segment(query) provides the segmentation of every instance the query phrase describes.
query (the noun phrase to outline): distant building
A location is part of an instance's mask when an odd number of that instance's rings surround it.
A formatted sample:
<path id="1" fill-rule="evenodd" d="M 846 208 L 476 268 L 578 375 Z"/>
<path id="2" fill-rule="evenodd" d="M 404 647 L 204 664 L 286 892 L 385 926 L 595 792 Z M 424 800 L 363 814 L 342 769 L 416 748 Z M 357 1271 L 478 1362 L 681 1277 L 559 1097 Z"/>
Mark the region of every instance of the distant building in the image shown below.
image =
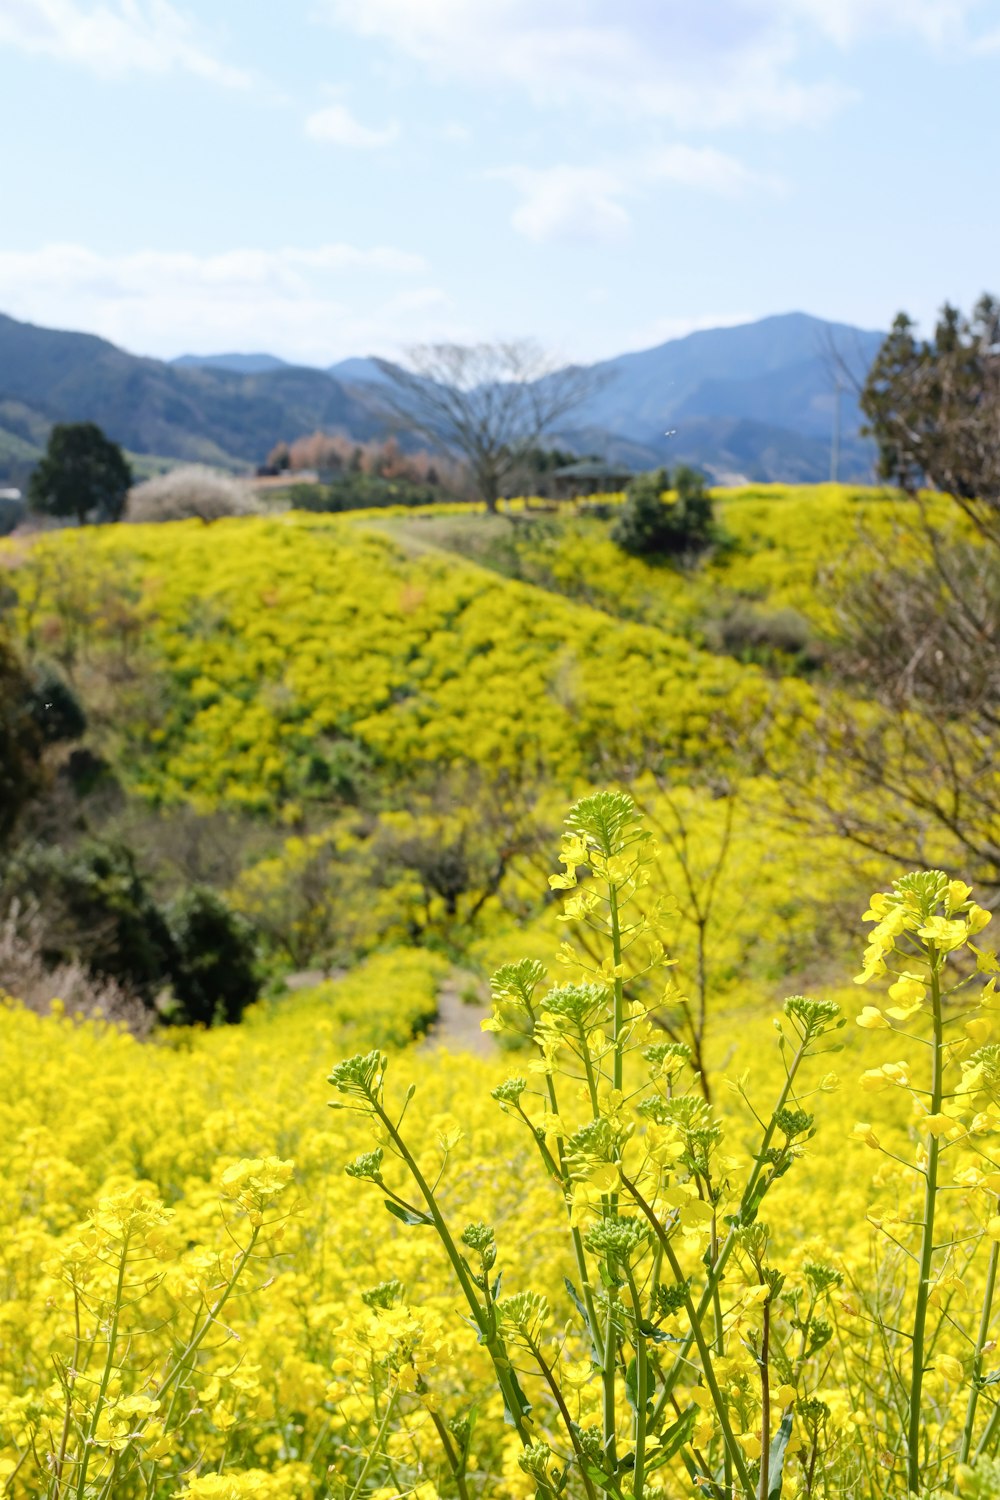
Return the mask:
<path id="1" fill-rule="evenodd" d="M 604 493 L 616 493 L 624 489 L 634 475 L 627 467 L 593 460 L 584 460 L 553 470 L 551 477 L 554 495 L 558 498 L 572 498 Z"/>

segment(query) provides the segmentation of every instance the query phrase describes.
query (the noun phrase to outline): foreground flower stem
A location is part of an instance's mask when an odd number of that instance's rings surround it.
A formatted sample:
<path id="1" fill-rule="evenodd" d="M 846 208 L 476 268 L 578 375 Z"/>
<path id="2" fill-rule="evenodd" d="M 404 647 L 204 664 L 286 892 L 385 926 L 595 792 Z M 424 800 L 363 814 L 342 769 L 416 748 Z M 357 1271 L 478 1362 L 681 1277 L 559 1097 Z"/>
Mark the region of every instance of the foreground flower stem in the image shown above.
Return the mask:
<path id="1" fill-rule="evenodd" d="M 642 1500 L 645 1478 L 645 1457 L 648 1416 L 648 1371 L 646 1341 L 640 1329 L 643 1314 L 641 1300 L 635 1277 L 630 1267 L 626 1262 L 625 1273 L 627 1278 L 635 1323 L 636 1386 L 635 1452 L 633 1492 L 636 1500 Z"/>
<path id="2" fill-rule="evenodd" d="M 763 1321 L 759 1362 L 761 1386 L 761 1447 L 758 1492 L 758 1500 L 768 1500 L 770 1485 L 769 1467 L 770 1447 L 770 1374 L 769 1370 L 770 1348 L 770 1295 L 763 1304 Z"/>
<path id="3" fill-rule="evenodd" d="M 729 1419 L 727 1406 L 716 1377 L 712 1356 L 701 1325 L 701 1319 L 689 1292 L 685 1292 L 684 1306 L 691 1330 L 691 1336 L 698 1349 L 703 1373 L 723 1435 L 726 1448 L 730 1453 L 741 1486 L 748 1500 L 756 1500 L 756 1491 L 750 1477 L 742 1450 L 736 1441 Z M 685 1285 L 685 1277 L 672 1245 L 655 1212 L 635 1185 L 622 1174 L 623 1183 L 651 1224 L 678 1287 Z"/>
<path id="4" fill-rule="evenodd" d="M 86 1483 L 89 1463 L 102 1410 L 104 1406 L 115 1358 L 118 1336 L 118 1329 L 123 1301 L 125 1277 L 129 1245 L 129 1234 L 125 1233 L 119 1263 L 113 1312 L 108 1338 L 108 1347 L 106 1361 L 84 1445 L 76 1489 L 77 1500 L 81 1500 L 86 1492 Z"/>
<path id="5" fill-rule="evenodd" d="M 361 1492 L 373 1464 L 382 1449 L 387 1435 L 390 1422 L 398 1395 L 398 1385 L 393 1388 L 388 1400 L 382 1421 L 359 1476 L 350 1493 L 349 1500 L 355 1500 Z"/>
<path id="6" fill-rule="evenodd" d="M 919 1495 L 921 1488 L 921 1471 L 919 1448 L 922 1417 L 921 1402 L 924 1367 L 924 1345 L 934 1246 L 934 1227 L 938 1178 L 939 1144 L 937 1133 L 931 1133 L 925 1177 L 925 1199 L 918 1284 L 912 1336 L 912 1366 L 907 1444 L 908 1462 L 908 1486 L 911 1493 Z M 937 948 L 932 946 L 929 953 L 933 1026 L 931 1115 L 940 1114 L 943 1092 L 943 1026 L 940 978 L 941 958 Z"/>
<path id="7" fill-rule="evenodd" d="M 810 1038 L 806 1036 L 799 1045 L 787 1069 L 786 1078 L 765 1133 L 750 1177 L 741 1198 L 737 1223 L 748 1223 L 748 1215 L 755 1198 L 770 1146 L 775 1132 L 778 1113 L 784 1108 L 791 1094 L 795 1077 L 807 1051 Z M 711 1308 L 727 1263 L 737 1244 L 737 1225 L 732 1225 L 712 1265 L 709 1278 L 695 1313 L 695 1319 L 699 1327 Z M 680 1346 L 673 1365 L 667 1376 L 654 1413 L 654 1419 L 659 1417 L 677 1382 L 686 1369 L 688 1356 L 696 1335 L 691 1331 Z"/>
<path id="8" fill-rule="evenodd" d="M 988 1341 L 1000 1254 L 1000 1242 L 994 1240 L 989 1259 L 980 1321 L 974 1353 L 970 1388 L 960 1454 L 960 1462 L 968 1463 L 971 1447 L 973 1430 L 979 1395 L 984 1349 Z"/>
<path id="9" fill-rule="evenodd" d="M 623 1058 L 622 1033 L 624 1018 L 624 987 L 620 971 L 622 960 L 621 933 L 617 888 L 613 881 L 609 881 L 610 922 L 614 970 L 614 1088 L 621 1092 L 623 1085 Z"/>
<path id="10" fill-rule="evenodd" d="M 527 1448 L 531 1442 L 531 1435 L 525 1422 L 520 1395 L 516 1390 L 511 1376 L 511 1365 L 495 1329 L 494 1319 L 480 1303 L 463 1260 L 439 1208 L 433 1192 L 395 1125 L 375 1096 L 369 1092 L 371 1106 L 401 1156 L 420 1192 L 439 1237 L 444 1247 L 494 1366 L 495 1374 L 512 1421 L 523 1445 Z M 539 1486 L 540 1492 L 552 1493 L 547 1486 Z"/>

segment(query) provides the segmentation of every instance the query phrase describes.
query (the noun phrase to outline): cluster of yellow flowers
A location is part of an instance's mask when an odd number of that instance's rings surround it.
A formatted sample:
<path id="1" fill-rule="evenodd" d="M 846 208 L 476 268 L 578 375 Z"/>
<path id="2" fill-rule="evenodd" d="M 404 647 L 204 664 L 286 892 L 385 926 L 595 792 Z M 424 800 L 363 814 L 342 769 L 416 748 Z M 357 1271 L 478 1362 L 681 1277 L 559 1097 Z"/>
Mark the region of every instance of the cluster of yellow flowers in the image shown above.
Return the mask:
<path id="1" fill-rule="evenodd" d="M 560 1463 L 542 1424 L 504 1421 L 521 1388 L 492 1388 L 499 1346 L 550 1371 L 583 1454 L 607 1419 L 605 1382 L 585 1340 L 562 1321 L 566 1278 L 600 1309 L 604 1292 L 581 1281 L 572 1235 L 623 1284 L 640 1266 L 656 1324 L 642 1322 L 650 1412 L 660 1352 L 686 1348 L 685 1282 L 655 1268 L 668 1253 L 694 1279 L 729 1215 L 732 1255 L 714 1312 L 720 1349 L 710 1365 L 682 1359 L 671 1390 L 681 1426 L 652 1422 L 642 1448 L 647 1498 L 686 1494 L 682 1450 L 701 1473 L 710 1453 L 725 1454 L 737 1482 L 760 1471 L 764 1423 L 802 1495 L 889 1494 L 906 1463 L 893 1386 L 876 1373 L 886 1348 L 902 1376 L 909 1353 L 891 1342 L 915 1306 L 905 1264 L 920 1252 L 921 1214 L 912 1190 L 937 1149 L 945 1198 L 933 1228 L 923 1311 L 927 1464 L 958 1485 L 977 1455 L 958 1451 L 974 1391 L 989 1455 L 996 1408 L 984 1382 L 991 1316 L 968 1336 L 963 1313 L 993 1291 L 971 1249 L 1000 1245 L 991 1136 L 1000 1123 L 991 952 L 975 942 L 987 920 L 963 884 L 917 876 L 872 899 L 876 949 L 897 992 L 883 1028 L 855 1027 L 848 1045 L 855 1054 L 912 1027 L 923 1046 L 928 1001 L 938 1016 L 946 971 L 978 989 L 943 1060 L 957 1078 L 930 1110 L 919 1051 L 902 1062 L 850 1056 L 846 1087 L 820 1062 L 778 1110 L 763 1154 L 747 1139 L 747 1123 L 797 1064 L 765 1043 L 769 1022 L 756 1006 L 740 1012 L 739 1069 L 712 1109 L 685 1083 L 686 1048 L 657 1041 L 658 989 L 649 989 L 675 916 L 656 896 L 657 851 L 604 856 L 573 831 L 564 842 L 548 936 L 601 921 L 594 893 L 601 881 L 621 897 L 620 962 L 563 942 L 563 979 L 535 1010 L 535 1052 L 506 1083 L 502 1064 L 407 1049 L 392 1058 L 393 1083 L 420 1099 L 406 1175 L 393 1160 L 394 1114 L 371 1131 L 350 1112 L 329 1115 L 323 1073 L 351 1045 L 375 1045 L 394 995 L 432 996 L 447 969 L 427 953 L 384 954 L 314 993 L 256 1009 L 243 1027 L 140 1044 L 115 1030 L 4 1006 L 0 1111 L 0 1434 L 0 1491 L 13 1499 L 259 1497 L 265 1500 L 488 1494 L 520 1500 L 559 1483 Z M 426 1203 L 405 1188 L 413 1169 L 426 1186 L 442 1181 L 448 1221 L 466 1225 L 462 1253 L 485 1287 L 500 1247 L 505 1294 L 494 1290 L 498 1332 L 478 1339 L 466 1324 L 446 1245 L 434 1240 Z M 877 1074 L 886 1116 L 858 1137 L 881 1150 L 874 1173 L 831 1174 L 829 1152 L 810 1149 L 812 1100 L 825 1132 L 851 1133 L 858 1095 Z M 497 974 L 497 1016 L 516 1030 L 542 971 L 529 961 Z M 385 1059 L 375 1050 L 335 1069 L 338 1089 L 380 1091 Z M 636 1420 L 636 1379 L 620 1369 L 612 1426 L 623 1453 Z M 660 1250 L 640 1219 L 607 1210 L 610 1196 L 632 1191 L 667 1224 Z M 617 1060 L 652 1058 L 652 1093 L 637 1117 Z M 773 1300 L 770 1406 L 761 1407 L 761 1329 Z M 747 1186 L 768 1171 L 768 1229 L 747 1214 Z M 539 1151 L 567 1181 L 567 1219 L 549 1180 L 528 1170 Z M 391 1213 L 375 1220 L 355 1177 L 376 1183 Z M 835 1012 L 791 1001 L 785 1029 Z M 562 1114 L 553 1108 L 550 1084 L 578 1073 Z"/>

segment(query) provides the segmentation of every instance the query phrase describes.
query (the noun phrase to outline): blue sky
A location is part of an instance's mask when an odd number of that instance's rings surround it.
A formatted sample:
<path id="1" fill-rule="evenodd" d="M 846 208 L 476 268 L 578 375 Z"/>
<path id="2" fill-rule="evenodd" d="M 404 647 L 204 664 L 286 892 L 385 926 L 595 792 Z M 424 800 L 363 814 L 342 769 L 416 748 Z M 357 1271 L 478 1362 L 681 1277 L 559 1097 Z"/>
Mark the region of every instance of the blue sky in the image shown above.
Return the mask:
<path id="1" fill-rule="evenodd" d="M 794 309 L 879 328 L 902 306 L 926 321 L 945 297 L 967 306 L 984 289 L 1000 291 L 1000 0 L 281 0 L 0 0 L 4 189 L 0 251 L 0 310 L 43 324 L 96 331 L 141 354 L 263 349 L 312 364 L 370 352 L 396 354 L 414 341 L 534 335 L 557 356 L 584 360 L 651 345 L 689 330 Z"/>

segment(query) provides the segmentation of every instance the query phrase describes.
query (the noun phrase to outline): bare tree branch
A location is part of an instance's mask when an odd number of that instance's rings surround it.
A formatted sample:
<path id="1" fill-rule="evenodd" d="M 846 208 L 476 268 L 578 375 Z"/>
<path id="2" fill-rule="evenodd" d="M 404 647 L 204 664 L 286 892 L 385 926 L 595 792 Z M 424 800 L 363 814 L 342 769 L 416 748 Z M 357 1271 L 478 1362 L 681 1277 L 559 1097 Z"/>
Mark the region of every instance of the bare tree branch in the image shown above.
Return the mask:
<path id="1" fill-rule="evenodd" d="M 596 389 L 602 377 L 592 370 L 574 366 L 557 368 L 533 340 L 463 345 L 446 343 L 415 346 L 409 350 L 407 367 L 384 360 L 375 361 L 388 384 L 379 397 L 392 418 L 436 447 L 461 454 L 468 464 L 479 493 L 490 511 L 495 511 L 506 479 L 554 426 Z"/>

